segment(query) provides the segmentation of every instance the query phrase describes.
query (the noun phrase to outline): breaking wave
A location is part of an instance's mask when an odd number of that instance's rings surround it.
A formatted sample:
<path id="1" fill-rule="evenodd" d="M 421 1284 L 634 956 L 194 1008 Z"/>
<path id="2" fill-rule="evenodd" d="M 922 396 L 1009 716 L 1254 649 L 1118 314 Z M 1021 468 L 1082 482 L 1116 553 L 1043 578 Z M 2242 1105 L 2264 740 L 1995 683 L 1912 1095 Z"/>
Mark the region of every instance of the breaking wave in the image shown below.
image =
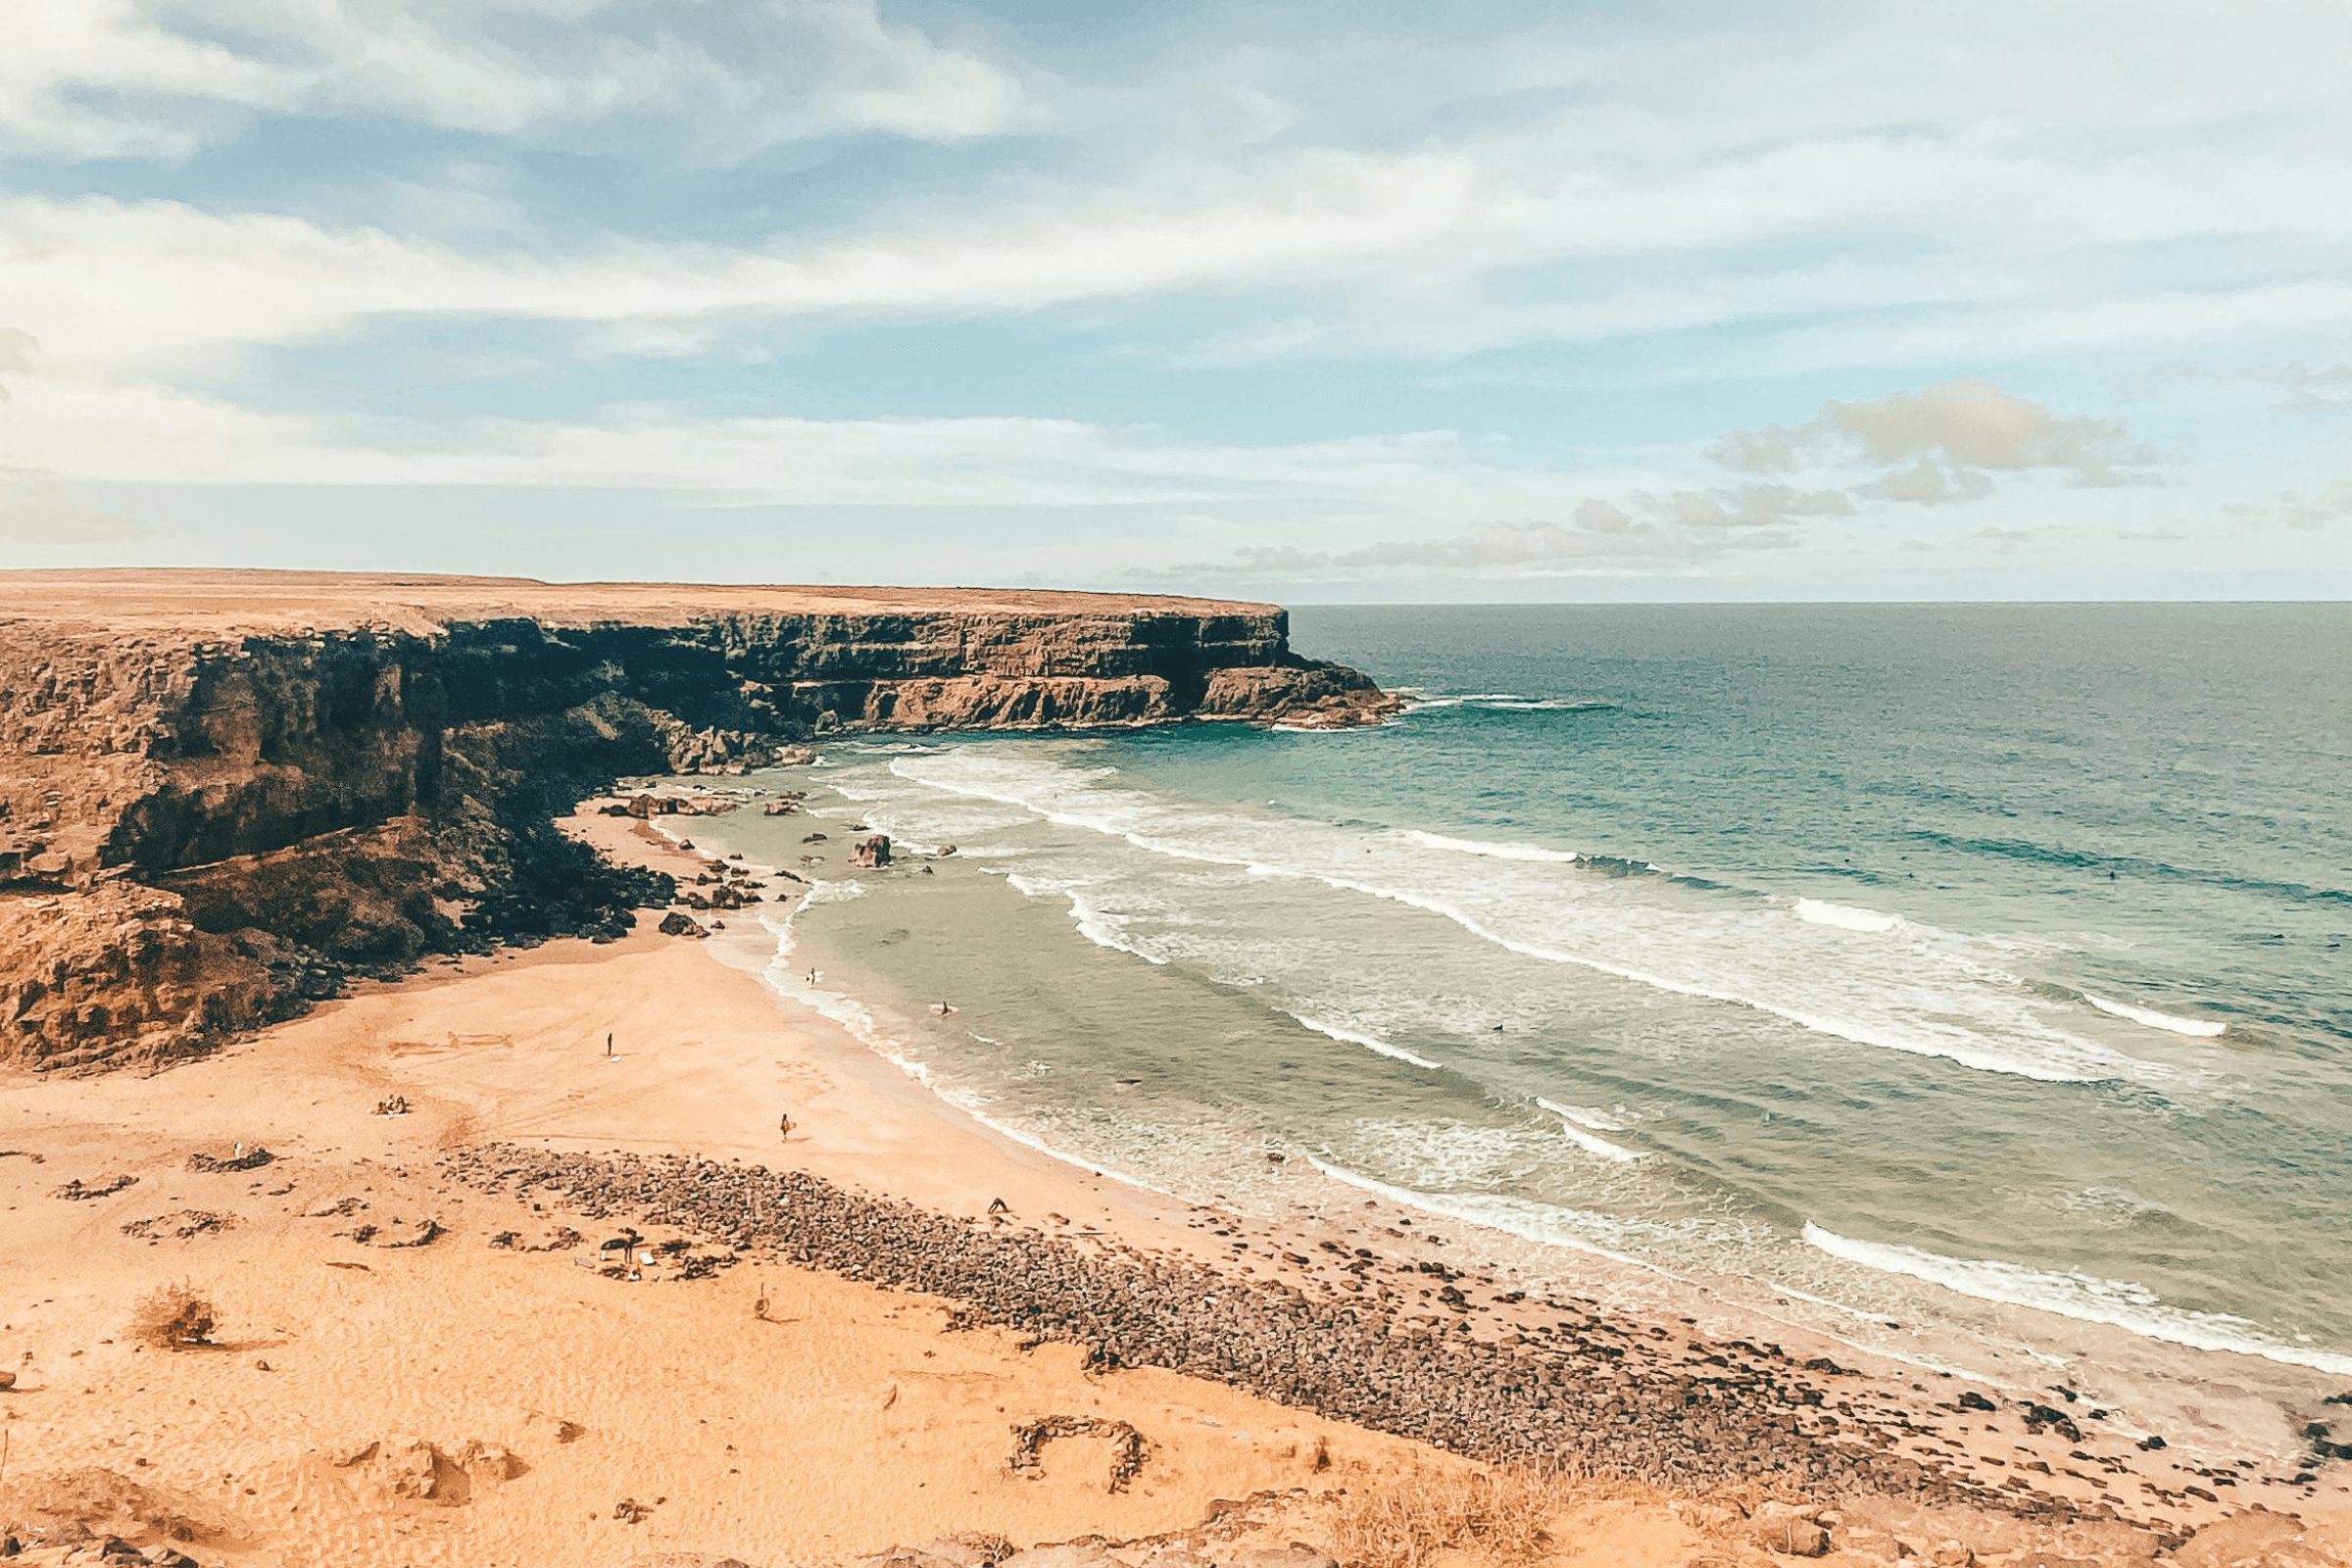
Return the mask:
<path id="1" fill-rule="evenodd" d="M 1864 1267 L 1922 1280 L 1976 1298 L 2116 1327 L 2138 1336 L 2204 1350 L 2230 1351 L 2337 1375 L 2352 1375 L 2352 1356 L 2320 1348 L 2281 1343 L 2268 1336 L 2259 1325 L 2235 1316 L 2198 1312 L 2168 1305 L 2143 1286 L 2073 1272 L 2050 1272 L 2007 1261 L 1958 1259 L 1903 1246 L 1853 1240 L 1807 1222 L 1802 1238 L 1822 1252 Z"/>
<path id="2" fill-rule="evenodd" d="M 1419 830 L 1409 830 L 1406 836 L 1412 841 L 1425 847 L 1471 856 L 1533 862 L 1553 862 L 1572 863 L 1584 858 L 1577 852 L 1553 850 L 1528 844 L 1459 839 Z"/>
<path id="3" fill-rule="evenodd" d="M 1879 933 L 1893 930 L 1905 923 L 1900 916 L 1870 909 L 1806 898 L 1796 900 L 1792 911 L 1798 919 L 1814 924 L 1860 932 Z"/>
<path id="4" fill-rule="evenodd" d="M 2082 994 L 2084 1001 L 2100 1011 L 2153 1028 L 2180 1035 L 2197 1038 L 2214 1038 L 2223 1034 L 2227 1027 L 2225 1023 L 2181 1017 L 2108 1000 L 2086 992 Z"/>
<path id="5" fill-rule="evenodd" d="M 1977 991 L 1995 1033 L 1951 1018 L 1959 994 L 1928 987 L 1917 974 L 1842 975 L 1830 969 L 1839 955 L 1747 952 L 1749 939 L 1769 937 L 1760 927 L 1727 927 L 1725 912 L 1652 906 L 1611 908 L 1601 920 L 1583 906 L 1556 903 L 1558 888 L 1452 887 L 1416 864 L 1383 865 L 1380 851 L 1429 848 L 1409 832 L 1326 843 L 1301 824 L 1268 823 L 1173 807 L 1129 790 L 1103 794 L 1097 787 L 1116 769 L 1044 764 L 965 750 L 945 757 L 895 759 L 889 769 L 906 780 L 947 793 L 1020 808 L 1050 822 L 1103 835 L 1148 853 L 1192 862 L 1233 867 L 1254 876 L 1309 881 L 1437 914 L 1484 942 L 1538 961 L 1574 965 L 1667 992 L 1758 1009 L 1810 1031 L 1868 1047 L 1946 1059 L 1971 1068 L 2052 1082 L 2157 1081 L 2179 1076 L 2163 1064 L 2143 1061 L 2031 1018 L 2015 998 Z M 1646 861 L 1580 856 L 1578 869 L 1686 885 Z M 1565 914 L 1578 924 L 1573 932 L 1536 939 L 1502 928 L 1505 921 L 1537 925 Z M 2006 979 L 1948 963 L 1954 985 L 2006 984 Z M 1366 871 L 1399 871 L 1412 887 L 1353 874 L 1360 857 L 1373 857 Z M 1896 984 L 1918 996 L 1891 1008 L 1886 999 Z M 1690 883 L 1693 892 L 1719 895 L 1727 890 Z M 1825 977 L 1841 989 L 1824 992 Z"/>
<path id="6" fill-rule="evenodd" d="M 1442 1070 L 1442 1064 L 1369 1035 L 1329 1023 L 1296 1012 L 1288 1012 L 1289 1016 L 1307 1029 L 1344 1043 L 1357 1045 L 1381 1054 L 1431 1070 Z"/>
<path id="7" fill-rule="evenodd" d="M 1626 1125 L 1622 1120 L 1590 1108 L 1567 1106 L 1538 1096 L 1537 1104 L 1562 1118 L 1562 1133 L 1571 1141 L 1588 1152 L 1611 1160 L 1628 1163 L 1648 1157 L 1647 1152 L 1630 1150 L 1596 1136 L 1595 1130 L 1623 1131 Z"/>

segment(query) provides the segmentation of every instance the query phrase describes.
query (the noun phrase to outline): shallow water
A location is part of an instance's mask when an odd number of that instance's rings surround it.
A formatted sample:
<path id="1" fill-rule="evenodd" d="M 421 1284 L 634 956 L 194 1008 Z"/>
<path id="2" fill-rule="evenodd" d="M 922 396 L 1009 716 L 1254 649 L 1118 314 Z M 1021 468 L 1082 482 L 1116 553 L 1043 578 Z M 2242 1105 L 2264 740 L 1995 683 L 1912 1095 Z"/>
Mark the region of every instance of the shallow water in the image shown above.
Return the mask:
<path id="1" fill-rule="evenodd" d="M 978 1114 L 1073 1157 L 1191 1196 L 1274 1206 L 1287 1191 L 1264 1152 L 1302 1155 L 1338 1179 L 1519 1238 L 1528 1266 L 1567 1272 L 1597 1251 L 1773 1301 L 1861 1344 L 2036 1383 L 2061 1374 L 2131 1393 L 2248 1390 L 2290 1403 L 2352 1384 L 2352 610 L 2335 606 L 1315 610 L 1297 614 L 1295 643 L 1423 697 L 1381 731 L 1307 735 L 1222 725 L 1120 737 L 835 744 L 824 767 L 775 777 L 844 822 L 860 819 L 913 847 L 959 846 L 935 873 L 863 878 L 802 913 L 777 983 L 829 1000 Z M 794 865 L 810 820 L 735 815 L 711 827 L 752 857 Z"/>

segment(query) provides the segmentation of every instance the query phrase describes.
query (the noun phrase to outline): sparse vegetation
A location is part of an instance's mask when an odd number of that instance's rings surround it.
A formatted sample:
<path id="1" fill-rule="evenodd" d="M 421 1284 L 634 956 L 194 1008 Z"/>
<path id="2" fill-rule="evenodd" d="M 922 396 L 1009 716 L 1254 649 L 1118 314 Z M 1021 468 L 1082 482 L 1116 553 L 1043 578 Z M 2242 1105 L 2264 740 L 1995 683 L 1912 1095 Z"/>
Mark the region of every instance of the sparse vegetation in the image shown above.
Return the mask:
<path id="1" fill-rule="evenodd" d="M 172 1350 L 207 1346 L 218 1324 L 218 1310 L 214 1302 L 184 1281 L 161 1286 L 141 1298 L 134 1308 L 130 1334 L 135 1341 L 154 1348 Z"/>
<path id="2" fill-rule="evenodd" d="M 1440 1553 L 1472 1549 L 1485 1561 L 1519 1561 L 1544 1554 L 1551 1543 L 1545 1527 L 1567 1501 L 1559 1473 L 1531 1466 L 1501 1466 L 1491 1469 L 1413 1473 L 1372 1486 L 1351 1488 L 1331 1522 L 1333 1553 L 1350 1568 L 1426 1568 Z"/>

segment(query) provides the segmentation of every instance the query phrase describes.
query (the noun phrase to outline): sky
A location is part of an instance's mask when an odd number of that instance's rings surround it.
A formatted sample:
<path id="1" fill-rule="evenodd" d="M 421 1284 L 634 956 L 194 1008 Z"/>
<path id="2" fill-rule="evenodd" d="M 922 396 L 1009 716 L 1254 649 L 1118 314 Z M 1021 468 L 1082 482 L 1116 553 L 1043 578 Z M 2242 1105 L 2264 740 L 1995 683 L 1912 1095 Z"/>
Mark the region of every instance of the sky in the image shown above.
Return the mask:
<path id="1" fill-rule="evenodd" d="M 0 0 L 0 566 L 216 564 L 713 580 L 1036 584 L 1313 602 L 2352 597 L 2352 7 L 2339 0 L 1520 3 L 716 0 Z"/>

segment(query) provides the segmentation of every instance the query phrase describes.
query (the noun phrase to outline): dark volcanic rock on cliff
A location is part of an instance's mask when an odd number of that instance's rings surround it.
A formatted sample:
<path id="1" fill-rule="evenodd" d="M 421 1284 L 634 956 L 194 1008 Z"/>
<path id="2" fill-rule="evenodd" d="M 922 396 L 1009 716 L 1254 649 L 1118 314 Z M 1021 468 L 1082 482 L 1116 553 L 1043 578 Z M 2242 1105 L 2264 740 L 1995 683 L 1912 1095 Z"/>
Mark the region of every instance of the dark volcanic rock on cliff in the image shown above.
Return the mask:
<path id="1" fill-rule="evenodd" d="M 1160 598 L 1039 593 L 594 585 L 274 573 L 0 573 L 0 1061 L 76 1067 L 168 1057 L 297 1009 L 352 972 L 393 972 L 424 954 L 628 927 L 631 907 L 665 901 L 667 880 L 605 866 L 551 825 L 572 803 L 623 773 L 742 769 L 771 761 L 782 745 L 831 731 L 1096 727 L 1212 716 L 1321 725 L 1378 720 L 1396 705 L 1355 672 L 1292 657 L 1284 613 L 1273 607 Z"/>

